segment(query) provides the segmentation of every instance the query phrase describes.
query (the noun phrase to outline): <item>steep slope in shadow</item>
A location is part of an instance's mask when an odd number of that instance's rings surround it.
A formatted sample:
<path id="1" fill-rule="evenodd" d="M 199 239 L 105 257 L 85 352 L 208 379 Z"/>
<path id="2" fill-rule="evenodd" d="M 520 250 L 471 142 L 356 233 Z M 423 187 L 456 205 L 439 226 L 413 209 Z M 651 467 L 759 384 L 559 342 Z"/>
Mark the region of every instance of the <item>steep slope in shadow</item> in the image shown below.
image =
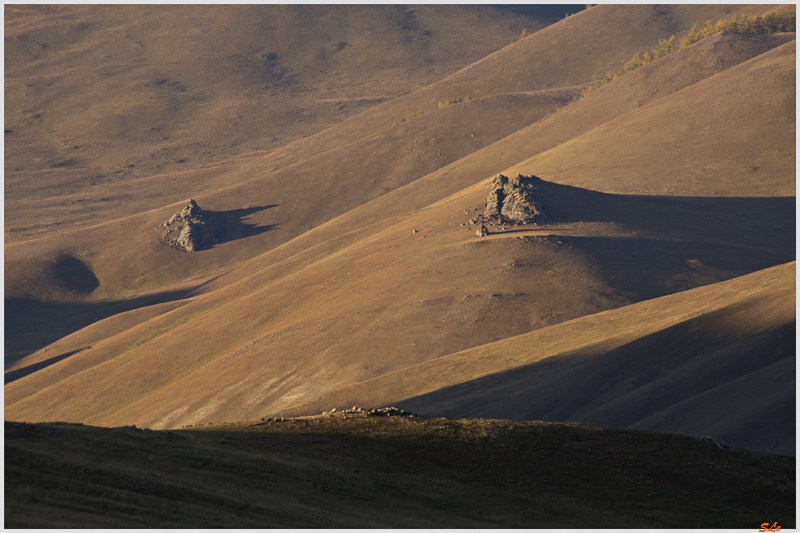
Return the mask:
<path id="1" fill-rule="evenodd" d="M 643 337 L 615 349 L 595 354 L 558 355 L 530 365 L 499 373 L 400 402 L 402 408 L 428 415 L 558 421 L 574 421 L 684 433 L 710 438 L 735 446 L 768 452 L 795 455 L 795 387 L 794 380 L 796 323 L 790 311 L 778 322 L 762 320 L 764 316 L 774 315 L 777 307 L 793 307 L 794 297 L 778 302 L 773 296 L 765 296 L 760 300 L 709 313 Z"/>
<path id="2" fill-rule="evenodd" d="M 5 526 L 12 528 L 260 528 L 266 523 L 279 528 L 606 528 L 743 528 L 763 522 L 765 514 L 785 528 L 795 527 L 795 458 L 749 452 L 686 436 L 592 425 L 407 416 L 378 416 L 361 410 L 306 418 L 241 421 L 166 431 L 130 427 L 104 428 L 74 424 L 5 422 L 5 471 Z"/>
<path id="3" fill-rule="evenodd" d="M 189 288 L 179 291 L 171 291 L 117 301 L 107 301 L 95 302 L 78 300 L 67 302 L 41 301 L 28 298 L 5 298 L 4 303 L 4 365 L 5 369 L 16 368 L 18 362 L 31 356 L 27 363 L 39 362 L 44 356 L 43 349 L 71 334 L 112 316 L 122 314 L 135 309 L 143 309 L 168 302 L 176 302 L 187 296 Z"/>
<path id="4" fill-rule="evenodd" d="M 57 355 L 41 361 L 34 363 L 12 370 L 6 370 L 4 373 L 4 384 L 15 381 L 20 378 L 33 373 L 65 359 L 82 350 L 78 349 Z M 90 348 L 88 346 L 82 349 Z"/>
<path id="5" fill-rule="evenodd" d="M 746 447 L 792 454 L 794 382 L 784 373 L 794 366 L 795 281 L 796 265 L 792 262 L 728 281 L 589 316 L 471 349 L 340 389 L 286 411 L 291 415 L 350 405 L 398 405 L 422 413 L 509 418 L 581 419 L 593 417 L 608 423 L 707 435 Z M 780 421 L 781 425 L 764 430 L 768 424 Z"/>
<path id="6" fill-rule="evenodd" d="M 99 281 L 89 267 L 84 262 L 77 258 L 70 255 L 63 255 L 57 258 L 53 266 L 53 276 L 57 284 L 65 290 L 82 294 L 89 294 L 99 286 Z"/>

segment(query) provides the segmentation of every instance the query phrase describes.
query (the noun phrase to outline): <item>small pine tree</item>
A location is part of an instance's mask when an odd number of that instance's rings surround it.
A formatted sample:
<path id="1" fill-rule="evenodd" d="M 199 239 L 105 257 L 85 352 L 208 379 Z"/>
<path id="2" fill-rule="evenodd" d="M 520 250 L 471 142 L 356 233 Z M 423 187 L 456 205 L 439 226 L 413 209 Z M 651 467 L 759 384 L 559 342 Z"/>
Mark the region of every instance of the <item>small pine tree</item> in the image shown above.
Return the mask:
<path id="1" fill-rule="evenodd" d="M 695 31 L 697 25 L 694 25 L 689 31 L 686 36 L 682 39 L 680 43 L 679 48 L 684 48 L 702 39 L 702 35 L 703 31 L 699 32 Z M 711 22 L 706 22 L 707 27 Z"/>

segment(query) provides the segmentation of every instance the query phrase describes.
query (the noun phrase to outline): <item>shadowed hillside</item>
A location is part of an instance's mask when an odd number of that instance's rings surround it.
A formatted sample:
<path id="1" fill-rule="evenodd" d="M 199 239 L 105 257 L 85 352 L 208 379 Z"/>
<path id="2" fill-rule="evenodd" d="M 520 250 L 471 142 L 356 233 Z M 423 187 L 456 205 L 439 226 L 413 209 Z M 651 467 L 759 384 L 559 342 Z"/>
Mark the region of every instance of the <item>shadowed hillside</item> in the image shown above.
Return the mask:
<path id="1" fill-rule="evenodd" d="M 793 454 L 795 445 L 794 403 L 795 382 L 785 377 L 794 369 L 795 315 L 795 265 L 784 265 L 732 280 L 597 314 L 457 353 L 338 390 L 286 411 L 290 414 L 316 412 L 323 406 L 344 406 L 358 399 L 370 405 L 396 404 L 428 414 L 455 416 L 465 413 L 504 418 L 565 420 L 615 424 L 714 437 L 730 444 Z M 429 394 L 406 400 L 421 389 Z"/>
<path id="2" fill-rule="evenodd" d="M 243 422 L 169 431 L 151 431 L 133 427 L 105 428 L 64 424 L 26 424 L 6 422 L 5 523 L 7 527 L 88 527 L 105 528 L 164 527 L 384 527 L 665 527 L 757 528 L 768 517 L 785 528 L 795 527 L 794 458 L 748 452 L 685 436 L 576 424 L 526 423 L 492 420 L 457 420 L 411 416 L 387 416 L 358 410 L 300 419 Z"/>
<path id="3" fill-rule="evenodd" d="M 793 267 L 780 279 L 781 291 L 773 282 L 766 292 L 700 315 L 610 349 L 594 345 L 561 354 L 397 404 L 423 413 L 454 417 L 461 412 L 488 418 L 575 421 L 702 435 L 736 446 L 794 455 L 796 446 L 795 431 L 795 347 L 796 343 L 795 298 L 792 284 L 795 274 Z M 669 301 L 664 301 L 664 313 L 669 309 Z M 581 391 L 577 394 L 565 395 L 565 391 Z"/>

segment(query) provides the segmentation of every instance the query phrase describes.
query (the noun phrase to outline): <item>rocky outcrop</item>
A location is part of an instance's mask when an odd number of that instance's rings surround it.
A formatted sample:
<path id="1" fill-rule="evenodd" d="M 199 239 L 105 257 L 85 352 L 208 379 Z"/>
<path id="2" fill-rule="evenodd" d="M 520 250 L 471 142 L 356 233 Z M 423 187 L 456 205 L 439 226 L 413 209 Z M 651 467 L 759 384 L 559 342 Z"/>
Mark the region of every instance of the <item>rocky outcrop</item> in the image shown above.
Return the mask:
<path id="1" fill-rule="evenodd" d="M 321 416 L 345 416 L 355 414 L 376 417 L 386 416 L 391 417 L 419 417 L 420 415 L 412 413 L 396 407 L 387 407 L 368 409 L 355 406 L 350 409 L 339 411 L 335 408 L 328 411 L 323 412 Z"/>
<path id="2" fill-rule="evenodd" d="M 508 224 L 545 224 L 551 222 L 543 212 L 537 198 L 537 190 L 543 181 L 535 176 L 527 176 L 518 175 L 510 179 L 500 173 L 492 177 L 492 188 L 486 200 L 486 206 L 483 218 L 494 222 Z"/>
<path id="3" fill-rule="evenodd" d="M 172 247 L 187 252 L 193 252 L 205 249 L 217 243 L 217 226 L 215 218 L 202 210 L 194 200 L 190 199 L 188 203 L 180 213 L 174 215 L 161 226 L 167 229 L 162 236 L 163 240 Z"/>

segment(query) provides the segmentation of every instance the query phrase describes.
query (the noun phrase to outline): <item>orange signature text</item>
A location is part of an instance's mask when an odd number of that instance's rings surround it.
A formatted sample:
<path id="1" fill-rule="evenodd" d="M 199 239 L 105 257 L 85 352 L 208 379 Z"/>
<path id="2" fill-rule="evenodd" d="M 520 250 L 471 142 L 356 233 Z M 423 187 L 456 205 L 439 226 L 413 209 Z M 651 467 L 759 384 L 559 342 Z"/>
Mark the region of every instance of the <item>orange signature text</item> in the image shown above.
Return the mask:
<path id="1" fill-rule="evenodd" d="M 780 526 L 778 526 L 776 521 L 770 528 L 768 521 L 767 523 L 763 523 L 761 526 L 762 529 L 758 529 L 760 533 L 767 532 L 767 531 L 772 532 L 780 531 Z"/>

